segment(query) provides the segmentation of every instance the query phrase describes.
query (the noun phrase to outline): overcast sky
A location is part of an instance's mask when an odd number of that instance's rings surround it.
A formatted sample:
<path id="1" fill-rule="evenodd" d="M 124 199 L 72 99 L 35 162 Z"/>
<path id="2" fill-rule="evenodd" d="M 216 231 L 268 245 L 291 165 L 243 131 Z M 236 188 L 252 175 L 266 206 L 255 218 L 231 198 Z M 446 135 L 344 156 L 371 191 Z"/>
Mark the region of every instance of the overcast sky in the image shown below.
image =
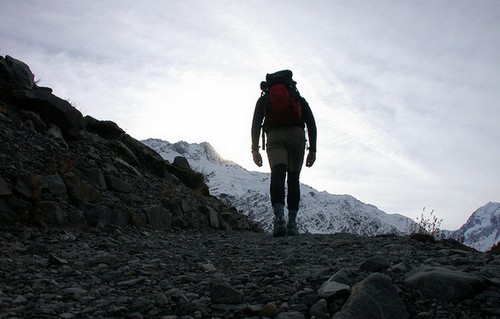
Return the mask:
<path id="1" fill-rule="evenodd" d="M 0 0 L 0 55 L 9 55 L 28 63 L 41 86 L 51 87 L 56 95 L 70 101 L 85 115 L 115 122 L 135 139 L 158 138 L 171 142 L 184 141 L 192 143 L 209 142 L 225 159 L 234 161 L 249 170 L 268 172 L 267 160 L 260 170 L 253 164 L 250 151 L 250 126 L 255 103 L 260 94 L 259 85 L 267 73 L 287 68 L 292 70 L 300 92 L 308 101 L 316 118 L 318 129 L 318 151 L 315 166 L 302 170 L 301 181 L 318 190 L 336 194 L 349 194 L 388 213 L 400 213 L 412 218 L 420 216 L 424 207 L 443 219 L 442 229 L 458 229 L 474 210 L 490 201 L 500 201 L 500 1 L 408 1 L 189 1 L 130 1 Z"/>

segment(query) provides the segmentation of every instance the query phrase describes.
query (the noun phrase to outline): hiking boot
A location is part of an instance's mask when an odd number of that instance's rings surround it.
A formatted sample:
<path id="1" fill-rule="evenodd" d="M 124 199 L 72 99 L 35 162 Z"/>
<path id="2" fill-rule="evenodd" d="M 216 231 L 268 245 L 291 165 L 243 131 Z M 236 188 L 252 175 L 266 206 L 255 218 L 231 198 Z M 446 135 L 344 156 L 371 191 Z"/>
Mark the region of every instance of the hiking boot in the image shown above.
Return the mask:
<path id="1" fill-rule="evenodd" d="M 299 235 L 299 231 L 296 222 L 289 222 L 287 225 L 287 236 L 295 236 Z"/>
<path id="2" fill-rule="evenodd" d="M 287 236 L 295 236 L 299 235 L 299 232 L 296 221 L 297 212 L 295 211 L 289 211 L 289 217 L 287 225 Z"/>
<path id="3" fill-rule="evenodd" d="M 287 235 L 287 231 L 286 222 L 284 216 L 276 216 L 274 219 L 274 226 L 273 233 L 273 237 L 283 237 Z"/>
<path id="4" fill-rule="evenodd" d="M 274 219 L 274 223 L 273 236 L 276 237 L 282 237 L 286 236 L 286 221 L 284 217 L 284 210 L 285 208 L 283 204 L 274 204 L 273 207 L 274 214 L 275 218 Z"/>

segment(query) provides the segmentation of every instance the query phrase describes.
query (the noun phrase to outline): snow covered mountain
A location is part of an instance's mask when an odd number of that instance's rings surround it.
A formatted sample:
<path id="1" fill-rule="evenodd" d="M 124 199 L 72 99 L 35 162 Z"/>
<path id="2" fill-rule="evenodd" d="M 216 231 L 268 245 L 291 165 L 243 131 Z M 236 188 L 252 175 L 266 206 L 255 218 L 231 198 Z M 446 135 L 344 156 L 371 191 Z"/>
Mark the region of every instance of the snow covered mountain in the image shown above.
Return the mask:
<path id="1" fill-rule="evenodd" d="M 183 142 L 171 143 L 158 139 L 148 139 L 141 142 L 155 150 L 165 159 L 171 162 L 178 156 L 186 158 L 193 169 L 204 174 L 207 178 L 211 194 L 225 201 L 254 220 L 260 223 L 264 230 L 271 232 L 273 216 L 270 202 L 269 191 L 270 173 L 251 172 L 231 161 L 224 160 L 209 143 L 191 143 Z M 407 234 L 418 228 L 417 224 L 410 218 L 397 214 L 388 214 L 369 204 L 364 203 L 349 195 L 335 195 L 324 192 L 320 192 L 309 186 L 301 184 L 301 201 L 299 213 L 297 219 L 299 227 L 302 232 L 318 233 L 329 233 L 344 232 L 367 236 L 385 234 Z M 459 229 L 455 231 L 445 231 L 446 236 L 461 241 L 466 245 L 481 251 L 487 251 L 500 240 L 500 203 L 494 203 L 490 202 L 473 213 L 467 222 Z"/>
<path id="2" fill-rule="evenodd" d="M 459 229 L 450 233 L 449 237 L 463 242 L 466 245 L 474 248 L 480 251 L 484 251 L 488 250 L 497 243 L 500 242 L 500 203 L 494 202 L 490 202 L 479 208 L 472 214 L 464 225 Z"/>
<path id="3" fill-rule="evenodd" d="M 272 228 L 273 215 L 270 203 L 269 191 L 270 173 L 251 172 L 233 162 L 222 159 L 213 147 L 209 143 L 192 144 L 184 142 L 171 143 L 157 139 L 149 139 L 141 142 L 155 150 L 165 159 L 172 163 L 176 156 L 185 157 L 193 169 L 206 175 L 211 194 L 229 203 L 240 211 L 261 224 L 264 230 L 269 232 Z M 301 204 L 297 221 L 302 232 L 319 233 L 325 233 L 346 232 L 361 235 L 404 234 L 409 232 L 415 224 L 413 220 L 404 216 L 396 214 L 387 214 L 372 205 L 366 204 L 349 195 L 333 195 L 326 192 L 319 192 L 311 187 L 301 184 Z"/>

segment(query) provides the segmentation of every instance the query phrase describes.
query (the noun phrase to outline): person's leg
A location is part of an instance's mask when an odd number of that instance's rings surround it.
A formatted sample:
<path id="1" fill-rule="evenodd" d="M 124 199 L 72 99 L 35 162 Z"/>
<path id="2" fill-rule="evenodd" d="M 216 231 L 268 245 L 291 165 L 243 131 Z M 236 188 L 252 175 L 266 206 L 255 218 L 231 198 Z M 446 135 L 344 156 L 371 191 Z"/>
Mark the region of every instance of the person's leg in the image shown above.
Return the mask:
<path id="1" fill-rule="evenodd" d="M 269 162 L 271 169 L 270 193 L 274 216 L 274 225 L 273 236 L 286 236 L 286 223 L 284 211 L 285 207 L 285 185 L 288 157 L 288 152 L 286 146 L 286 135 L 281 130 L 277 129 L 269 132 L 267 136 L 267 153 Z"/>
<path id="2" fill-rule="evenodd" d="M 284 164 L 278 164 L 272 167 L 271 174 L 270 192 L 273 211 L 275 216 L 274 221 L 274 226 L 273 235 L 278 237 L 279 236 L 286 236 L 286 223 L 284 214 L 285 194 L 285 183 L 287 166 Z"/>
<path id="3" fill-rule="evenodd" d="M 300 199 L 300 186 L 299 177 L 300 173 L 299 171 L 296 171 L 292 172 L 288 172 L 287 185 L 288 186 L 287 205 L 289 210 L 298 211 Z"/>
<path id="4" fill-rule="evenodd" d="M 278 204 L 285 205 L 285 183 L 287 166 L 284 164 L 276 164 L 271 170 L 270 194 L 271 198 L 271 203 L 273 207 Z"/>
<path id="5" fill-rule="evenodd" d="M 295 171 L 293 172 L 289 172 L 287 181 L 288 189 L 287 202 L 288 210 L 288 214 L 287 235 L 293 236 L 298 235 L 298 229 L 296 221 L 297 213 L 299 208 L 300 196 L 300 184 L 299 179 L 300 171 Z"/>
<path id="6" fill-rule="evenodd" d="M 298 127 L 291 128 L 288 141 L 288 176 L 287 181 L 288 191 L 287 198 L 288 214 L 287 235 L 293 236 L 298 234 L 298 229 L 296 219 L 300 201 L 300 174 L 303 163 L 305 151 L 305 134 L 304 130 Z"/>

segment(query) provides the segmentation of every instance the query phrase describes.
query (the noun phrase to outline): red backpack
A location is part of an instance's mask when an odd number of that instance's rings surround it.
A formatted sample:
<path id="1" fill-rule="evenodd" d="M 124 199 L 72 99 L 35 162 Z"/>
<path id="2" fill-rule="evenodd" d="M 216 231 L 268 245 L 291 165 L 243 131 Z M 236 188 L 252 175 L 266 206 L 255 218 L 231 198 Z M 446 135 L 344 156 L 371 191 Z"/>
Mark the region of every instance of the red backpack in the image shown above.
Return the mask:
<path id="1" fill-rule="evenodd" d="M 300 124 L 302 113 L 299 93 L 295 86 L 296 82 L 292 80 L 292 72 L 289 70 L 285 70 L 266 75 L 266 81 L 261 82 L 261 90 L 265 100 L 264 107 L 264 127 L 279 126 L 288 126 Z"/>

